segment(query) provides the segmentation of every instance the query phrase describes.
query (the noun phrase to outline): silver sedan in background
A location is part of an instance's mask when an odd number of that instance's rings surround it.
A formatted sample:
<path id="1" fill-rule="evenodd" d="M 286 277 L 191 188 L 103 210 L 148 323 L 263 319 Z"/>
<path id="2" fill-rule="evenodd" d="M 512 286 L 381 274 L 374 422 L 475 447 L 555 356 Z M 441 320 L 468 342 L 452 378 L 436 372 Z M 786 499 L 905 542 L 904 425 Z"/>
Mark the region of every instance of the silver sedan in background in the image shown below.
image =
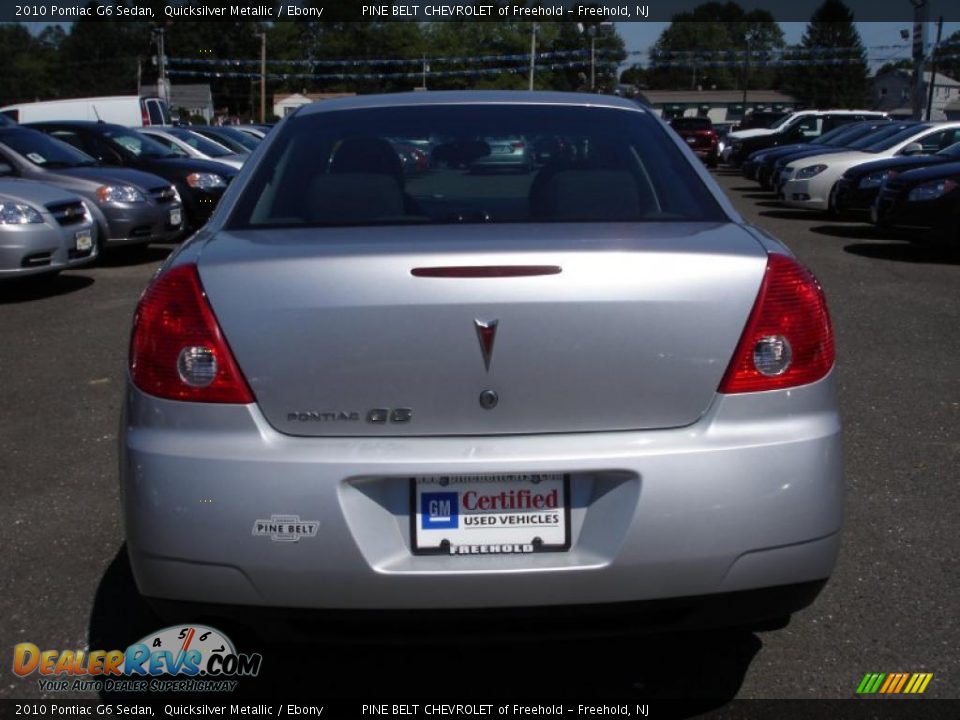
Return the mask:
<path id="1" fill-rule="evenodd" d="M 248 618 L 294 610 L 430 610 L 430 620 L 448 610 L 530 610 L 560 628 L 544 608 L 567 609 L 631 612 L 669 626 L 759 622 L 784 616 L 811 603 L 835 567 L 842 521 L 843 475 L 832 330 L 821 286 L 781 243 L 745 223 L 684 142 L 648 110 L 620 98 L 578 94 L 433 92 L 336 99 L 303 107 L 267 136 L 255 167 L 229 188 L 209 224 L 174 254 L 144 293 L 135 315 L 120 450 L 127 547 L 138 589 L 164 613 L 187 607 Z M 389 137 L 561 138 L 578 152 L 556 154 L 531 174 L 477 175 L 453 163 L 410 177 Z"/>
<path id="2" fill-rule="evenodd" d="M 0 279 L 42 274 L 56 274 L 62 270 L 87 264 L 97 255 L 96 226 L 87 207 L 80 197 L 50 185 L 30 181 L 0 180 Z"/>

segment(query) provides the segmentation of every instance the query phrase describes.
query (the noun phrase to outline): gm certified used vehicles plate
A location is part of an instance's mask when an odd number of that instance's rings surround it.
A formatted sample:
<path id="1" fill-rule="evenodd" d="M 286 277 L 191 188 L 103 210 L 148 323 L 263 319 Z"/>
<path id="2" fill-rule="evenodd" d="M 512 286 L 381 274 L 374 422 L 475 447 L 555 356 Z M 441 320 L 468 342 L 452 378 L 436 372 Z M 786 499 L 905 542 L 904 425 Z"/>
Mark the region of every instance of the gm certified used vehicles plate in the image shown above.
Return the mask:
<path id="1" fill-rule="evenodd" d="M 306 106 L 273 130 L 206 226 L 171 257 L 145 292 L 135 315 L 120 448 L 129 555 L 139 589 L 149 599 L 227 612 L 334 610 L 640 608 L 664 602 L 680 608 L 669 623 L 746 622 L 785 615 L 811 602 L 833 568 L 841 529 L 843 478 L 831 327 L 820 285 L 780 243 L 743 222 L 684 141 L 650 112 L 629 101 L 592 95 L 439 92 L 357 97 Z M 531 173 L 479 174 L 458 163 L 436 163 L 411 176 L 389 138 L 440 138 L 431 156 L 447 156 L 479 137 L 554 138 L 553 151 Z"/>

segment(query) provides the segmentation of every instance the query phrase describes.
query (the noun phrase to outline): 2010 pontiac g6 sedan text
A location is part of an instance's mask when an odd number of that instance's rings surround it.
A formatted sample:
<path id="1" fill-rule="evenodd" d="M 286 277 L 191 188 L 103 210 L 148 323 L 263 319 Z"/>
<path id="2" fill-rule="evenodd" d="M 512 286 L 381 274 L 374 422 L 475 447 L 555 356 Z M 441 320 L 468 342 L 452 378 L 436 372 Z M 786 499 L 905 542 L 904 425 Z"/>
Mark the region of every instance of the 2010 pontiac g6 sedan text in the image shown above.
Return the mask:
<path id="1" fill-rule="evenodd" d="M 139 591 L 149 599 L 218 609 L 316 610 L 621 609 L 672 606 L 669 625 L 780 619 L 811 602 L 835 566 L 842 517 L 843 477 L 831 326 L 820 285 L 780 244 L 744 222 L 680 138 L 642 107 L 616 98 L 542 93 L 419 93 L 334 100 L 302 108 L 265 138 L 207 226 L 171 257 L 141 297 L 133 327 L 121 448 L 121 472 L 129 555 Z M 480 174 L 432 158 L 498 152 L 478 137 L 554 137 L 558 150 L 527 174 Z M 417 142 L 432 162 L 416 176 L 405 175 L 394 143 Z"/>

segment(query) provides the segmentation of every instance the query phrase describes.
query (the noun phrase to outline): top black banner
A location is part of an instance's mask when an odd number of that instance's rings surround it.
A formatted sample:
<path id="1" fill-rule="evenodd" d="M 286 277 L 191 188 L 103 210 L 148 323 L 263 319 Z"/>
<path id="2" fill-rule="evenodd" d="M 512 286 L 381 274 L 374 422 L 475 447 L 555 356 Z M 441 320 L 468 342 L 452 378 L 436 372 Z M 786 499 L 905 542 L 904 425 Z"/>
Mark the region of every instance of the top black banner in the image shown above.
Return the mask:
<path id="1" fill-rule="evenodd" d="M 287 0 L 283 2 L 268 0 L 128 0 L 116 3 L 81 0 L 39 0 L 35 2 L 12 3 L 5 0 L 0 8 L 0 22 L 49 22 L 67 23 L 83 19 L 100 21 L 135 20 L 158 23 L 182 21 L 336 22 L 393 21 L 441 22 L 452 21 L 501 22 L 507 21 L 595 23 L 600 22 L 670 22 L 678 14 L 691 11 L 708 0 L 646 0 L 626 2 L 571 2 L 544 0 L 479 0 L 475 3 L 441 2 L 364 2 L 360 0 Z M 895 22 L 934 21 L 942 17 L 946 22 L 960 21 L 960 3 L 956 0 L 844 0 L 857 22 Z M 748 0 L 738 3 L 745 11 L 766 10 L 779 22 L 806 22 L 823 0 Z"/>

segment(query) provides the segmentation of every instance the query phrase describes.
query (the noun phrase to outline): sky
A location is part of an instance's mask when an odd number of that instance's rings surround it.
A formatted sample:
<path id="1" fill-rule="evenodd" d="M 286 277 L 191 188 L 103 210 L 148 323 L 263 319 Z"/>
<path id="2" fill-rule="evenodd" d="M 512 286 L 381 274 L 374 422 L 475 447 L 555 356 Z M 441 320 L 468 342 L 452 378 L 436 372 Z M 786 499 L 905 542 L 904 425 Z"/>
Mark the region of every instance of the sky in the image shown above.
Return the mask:
<path id="1" fill-rule="evenodd" d="M 912 40 L 903 41 L 900 36 L 900 29 L 911 29 L 910 22 L 861 22 L 855 24 L 860 34 L 863 44 L 867 49 L 868 59 L 871 69 L 875 69 L 887 62 L 910 57 Z M 616 23 L 616 28 L 623 39 L 628 51 L 645 51 L 651 48 L 661 33 L 670 23 Z M 799 43 L 807 26 L 807 22 L 780 22 L 787 44 Z M 944 22 L 942 37 L 945 39 L 960 28 L 960 23 L 950 23 Z M 932 44 L 936 38 L 935 23 L 929 23 L 927 41 Z M 626 64 L 633 64 L 638 61 L 646 62 L 648 58 L 644 55 L 630 57 Z"/>

